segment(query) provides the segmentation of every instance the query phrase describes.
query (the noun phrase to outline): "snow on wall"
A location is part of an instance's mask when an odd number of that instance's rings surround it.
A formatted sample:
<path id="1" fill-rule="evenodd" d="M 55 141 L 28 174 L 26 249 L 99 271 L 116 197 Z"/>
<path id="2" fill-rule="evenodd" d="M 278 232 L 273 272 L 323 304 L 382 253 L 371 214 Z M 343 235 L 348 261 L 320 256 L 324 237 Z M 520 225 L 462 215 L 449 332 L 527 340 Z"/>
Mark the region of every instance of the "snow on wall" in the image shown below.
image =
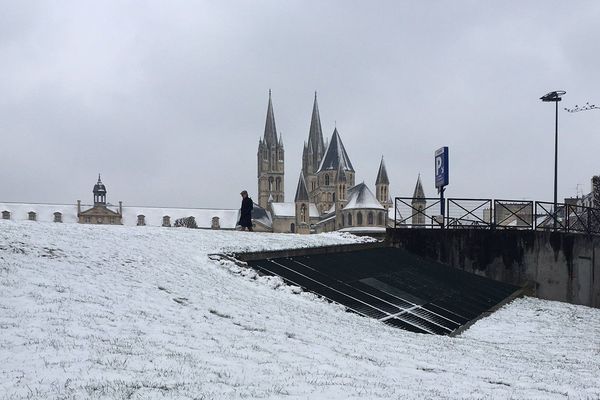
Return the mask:
<path id="1" fill-rule="evenodd" d="M 166 208 L 149 207 L 123 206 L 123 217 L 122 221 L 123 225 L 132 226 L 137 226 L 137 215 L 145 215 L 145 224 L 148 226 L 162 226 L 163 216 L 170 216 L 171 225 L 173 225 L 176 219 L 192 216 L 195 218 L 197 225 L 201 228 L 211 228 L 212 217 L 219 217 L 221 229 L 234 229 L 238 220 L 239 210 L 223 209 Z M 46 204 L 24 203 L 0 203 L 0 219 L 2 211 L 10 211 L 10 220 L 21 221 L 28 220 L 28 214 L 31 210 L 36 213 L 36 220 L 42 222 L 54 222 L 54 212 L 62 212 L 62 223 L 77 223 L 77 204 Z M 93 205 L 83 204 L 81 206 L 82 211 L 91 208 Z M 113 205 L 109 205 L 108 208 L 118 212 L 118 206 Z"/>
<path id="2" fill-rule="evenodd" d="M 295 217 L 295 202 L 272 202 L 271 205 L 273 212 L 274 216 L 281 217 Z M 319 217 L 319 212 L 314 203 L 309 203 L 309 217 Z"/>

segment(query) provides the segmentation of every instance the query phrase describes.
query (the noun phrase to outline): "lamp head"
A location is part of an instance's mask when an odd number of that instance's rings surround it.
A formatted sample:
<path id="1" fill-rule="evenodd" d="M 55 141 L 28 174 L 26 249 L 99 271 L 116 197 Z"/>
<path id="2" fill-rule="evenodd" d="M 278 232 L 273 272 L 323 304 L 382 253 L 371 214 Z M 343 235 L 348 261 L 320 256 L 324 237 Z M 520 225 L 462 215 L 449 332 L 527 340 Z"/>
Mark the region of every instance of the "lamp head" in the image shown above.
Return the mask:
<path id="1" fill-rule="evenodd" d="M 560 90 L 556 91 L 553 91 L 548 93 L 540 98 L 543 102 L 558 102 L 562 100 L 561 97 L 562 96 L 566 94 L 566 91 Z"/>

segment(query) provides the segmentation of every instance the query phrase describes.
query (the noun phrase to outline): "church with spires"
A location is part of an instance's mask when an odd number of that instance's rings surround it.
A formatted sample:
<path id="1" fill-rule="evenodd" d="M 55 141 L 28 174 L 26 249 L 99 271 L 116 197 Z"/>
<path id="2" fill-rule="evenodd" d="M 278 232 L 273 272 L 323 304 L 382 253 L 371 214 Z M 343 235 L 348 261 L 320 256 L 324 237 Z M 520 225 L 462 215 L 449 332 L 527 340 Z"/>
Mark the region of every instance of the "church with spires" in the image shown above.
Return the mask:
<path id="1" fill-rule="evenodd" d="M 258 205 L 255 209 L 261 218 L 254 218 L 255 226 L 258 230 L 282 233 L 316 233 L 334 231 L 363 232 L 380 232 L 393 225 L 394 212 L 389 189 L 389 180 L 383 157 L 381 158 L 373 192 L 364 182 L 356 184 L 355 179 L 356 173 L 336 126 L 330 139 L 326 141 L 323 136 L 316 92 L 314 100 L 308 138 L 305 142 L 302 154 L 302 165 L 293 201 L 285 201 L 284 188 L 284 149 L 282 136 L 277 132 L 270 90 L 269 95 L 264 135 L 259 141 L 257 156 L 258 166 Z M 414 192 L 424 198 L 421 182 L 419 178 Z"/>

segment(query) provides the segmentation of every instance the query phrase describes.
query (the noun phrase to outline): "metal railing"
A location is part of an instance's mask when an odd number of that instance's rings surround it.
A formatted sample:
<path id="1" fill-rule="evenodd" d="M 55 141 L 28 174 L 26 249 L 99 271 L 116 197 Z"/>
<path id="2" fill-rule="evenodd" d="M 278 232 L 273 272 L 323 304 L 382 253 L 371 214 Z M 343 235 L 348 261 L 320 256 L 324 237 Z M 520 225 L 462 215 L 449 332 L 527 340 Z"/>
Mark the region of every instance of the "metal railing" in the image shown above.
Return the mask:
<path id="1" fill-rule="evenodd" d="M 571 204 L 558 203 L 555 210 L 553 203 L 540 201 L 455 198 L 445 199 L 445 216 L 441 215 L 440 198 L 432 198 L 415 199 L 411 197 L 395 197 L 395 228 L 459 229 L 492 229 L 543 230 L 580 233 L 591 235 L 600 235 L 600 209 Z"/>

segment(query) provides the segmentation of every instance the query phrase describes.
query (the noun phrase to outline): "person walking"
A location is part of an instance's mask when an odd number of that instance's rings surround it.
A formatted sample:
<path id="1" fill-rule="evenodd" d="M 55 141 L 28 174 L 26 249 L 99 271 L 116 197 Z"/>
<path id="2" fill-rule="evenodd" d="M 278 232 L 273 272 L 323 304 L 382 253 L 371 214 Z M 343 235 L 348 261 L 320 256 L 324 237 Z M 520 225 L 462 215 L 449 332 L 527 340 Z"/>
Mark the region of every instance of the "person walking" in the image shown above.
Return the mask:
<path id="1" fill-rule="evenodd" d="M 244 189 L 241 193 L 242 199 L 240 214 L 240 218 L 237 225 L 240 225 L 243 232 L 246 228 L 251 232 L 253 231 L 252 227 L 251 214 L 253 207 L 253 203 L 252 199 L 248 196 L 248 192 Z"/>

